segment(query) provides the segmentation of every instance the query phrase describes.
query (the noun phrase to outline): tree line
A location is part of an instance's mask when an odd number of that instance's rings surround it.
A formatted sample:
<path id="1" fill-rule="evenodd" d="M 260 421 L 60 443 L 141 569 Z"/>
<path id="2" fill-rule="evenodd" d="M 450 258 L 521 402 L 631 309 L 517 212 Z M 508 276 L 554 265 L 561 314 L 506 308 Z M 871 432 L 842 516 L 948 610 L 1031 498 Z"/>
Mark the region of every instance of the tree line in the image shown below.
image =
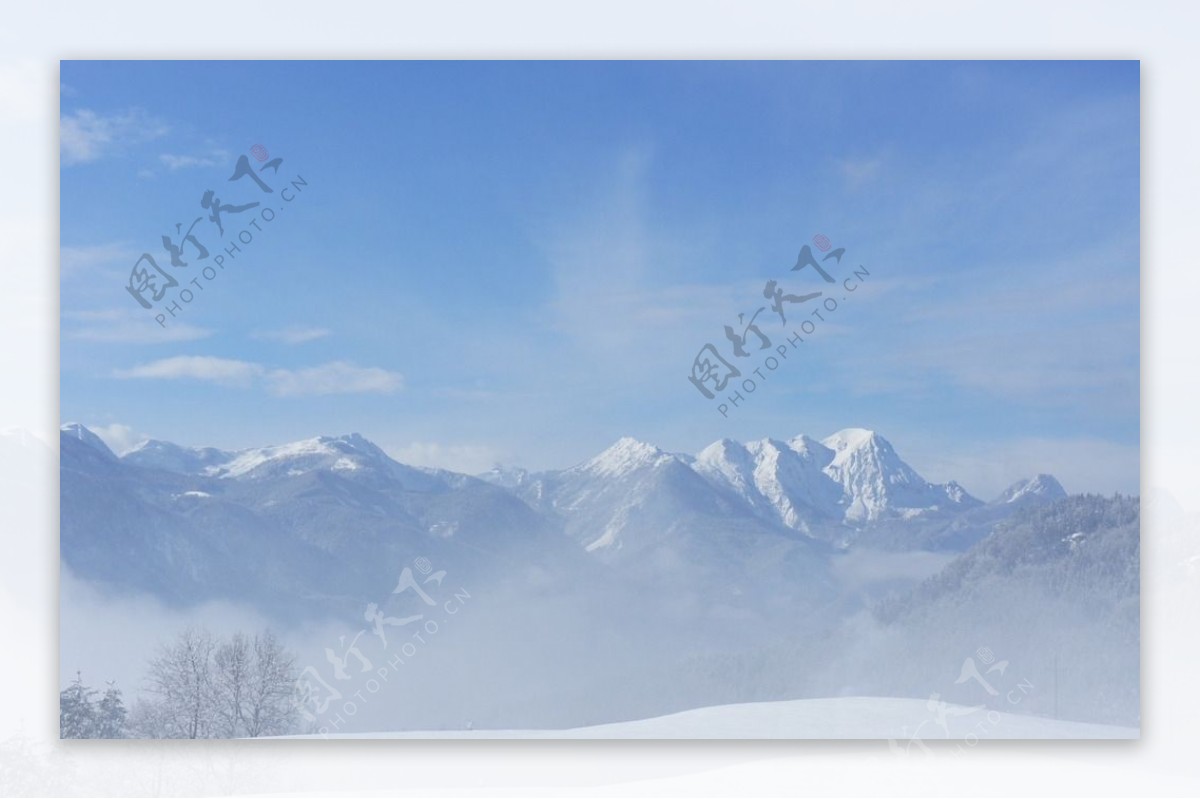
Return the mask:
<path id="1" fill-rule="evenodd" d="M 85 686 L 81 674 L 60 694 L 60 737 L 66 738 L 236 738 L 286 734 L 296 729 L 295 683 L 297 676 L 296 659 L 269 630 L 249 636 L 240 632 L 220 639 L 202 627 L 188 627 L 150 659 L 144 682 L 144 693 L 127 712 L 119 689 L 111 682 L 103 693 Z"/>

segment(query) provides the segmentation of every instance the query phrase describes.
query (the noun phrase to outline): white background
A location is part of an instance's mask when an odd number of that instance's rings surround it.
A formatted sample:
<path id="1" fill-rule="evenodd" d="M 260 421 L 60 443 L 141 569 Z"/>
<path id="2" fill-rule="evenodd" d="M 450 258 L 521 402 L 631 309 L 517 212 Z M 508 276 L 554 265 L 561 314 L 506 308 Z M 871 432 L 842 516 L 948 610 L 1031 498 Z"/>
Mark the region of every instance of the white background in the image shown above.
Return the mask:
<path id="1" fill-rule="evenodd" d="M 0 356 L 0 427 L 22 427 L 48 442 L 58 441 L 58 60 L 62 58 L 1052 58 L 1128 58 L 1142 60 L 1143 495 L 1152 498 L 1143 525 L 1143 739 L 1139 742 L 984 742 L 965 754 L 895 756 L 884 742 L 797 742 L 793 743 L 288 741 L 270 742 L 57 742 L 57 466 L 52 461 L 35 471 L 27 505 L 0 509 L 0 623 L 0 794 L 218 794 L 617 795 L 1199 795 L 1200 784 L 1197 622 L 1200 542 L 1196 485 L 1199 450 L 1196 351 L 1200 275 L 1195 258 L 1200 136 L 1200 3 L 1035 2 L 587 3 L 234 3 L 209 1 L 186 3 L 7 4 L 0 16 Z"/>

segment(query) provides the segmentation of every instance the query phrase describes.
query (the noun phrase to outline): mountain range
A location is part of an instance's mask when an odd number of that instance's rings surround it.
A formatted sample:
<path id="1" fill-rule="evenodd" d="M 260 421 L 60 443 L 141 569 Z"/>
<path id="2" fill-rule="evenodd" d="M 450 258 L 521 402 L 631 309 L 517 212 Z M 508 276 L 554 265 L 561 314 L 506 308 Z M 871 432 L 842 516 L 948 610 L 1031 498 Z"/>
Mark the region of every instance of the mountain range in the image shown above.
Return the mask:
<path id="1" fill-rule="evenodd" d="M 596 456 L 569 469 L 537 473 L 499 467 L 479 476 L 403 465 L 357 433 L 230 452 L 150 440 L 118 456 L 84 425 L 68 424 L 61 428 L 62 556 L 70 567 L 86 578 L 147 591 L 180 603 L 225 596 L 275 602 L 282 593 L 298 604 L 359 599 L 365 587 L 387 584 L 395 564 L 419 555 L 444 560 L 473 575 L 495 572 L 499 562 L 544 572 L 610 579 L 611 567 L 634 579 L 671 581 L 721 573 L 752 594 L 751 583 L 775 582 L 814 600 L 826 578 L 829 554 L 860 545 L 902 550 L 963 550 L 1014 508 L 1066 496 L 1055 478 L 1043 474 L 1016 484 L 993 502 L 984 504 L 955 483 L 933 484 L 904 462 L 885 438 L 869 430 L 847 428 L 820 441 L 804 436 L 739 443 L 725 438 L 692 455 L 670 453 L 631 438 L 623 438 Z"/>

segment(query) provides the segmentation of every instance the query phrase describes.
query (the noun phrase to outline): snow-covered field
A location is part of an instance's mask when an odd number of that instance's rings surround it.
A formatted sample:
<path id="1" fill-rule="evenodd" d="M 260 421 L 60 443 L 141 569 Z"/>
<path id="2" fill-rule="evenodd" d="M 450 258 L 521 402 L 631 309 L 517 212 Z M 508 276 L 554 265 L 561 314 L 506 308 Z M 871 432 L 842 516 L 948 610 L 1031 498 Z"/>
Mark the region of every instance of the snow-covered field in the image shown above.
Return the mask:
<path id="1" fill-rule="evenodd" d="M 893 738 L 899 746 L 918 752 L 923 743 L 934 744 L 940 740 L 974 745 L 980 739 L 1135 739 L 1140 736 L 1137 728 L 1065 721 L 947 704 L 931 707 L 925 700 L 871 697 L 846 697 L 738 704 L 701 708 L 649 719 L 562 730 L 469 730 L 315 735 L 294 737 L 441 739 L 867 739 Z"/>

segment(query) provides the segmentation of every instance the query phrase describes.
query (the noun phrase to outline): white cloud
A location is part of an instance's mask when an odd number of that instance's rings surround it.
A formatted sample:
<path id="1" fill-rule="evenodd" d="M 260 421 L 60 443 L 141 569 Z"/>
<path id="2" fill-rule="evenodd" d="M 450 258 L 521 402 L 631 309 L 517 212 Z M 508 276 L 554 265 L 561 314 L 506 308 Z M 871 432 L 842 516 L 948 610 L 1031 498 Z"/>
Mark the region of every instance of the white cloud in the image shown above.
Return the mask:
<path id="1" fill-rule="evenodd" d="M 274 395 L 283 397 L 290 396 L 371 393 L 393 393 L 403 388 L 402 374 L 377 367 L 360 367 L 340 360 L 302 369 L 268 368 L 258 363 L 208 356 L 175 356 L 113 372 L 114 377 L 125 379 L 193 379 L 227 386 L 246 387 L 258 384 Z"/>
<path id="2" fill-rule="evenodd" d="M 88 429 L 95 433 L 116 455 L 122 455 L 131 450 L 139 444 L 148 439 L 148 436 L 138 433 L 128 426 L 118 423 L 113 423 L 108 425 L 99 425 L 91 424 L 87 425 Z"/>
<path id="3" fill-rule="evenodd" d="M 62 116 L 60 122 L 60 141 L 62 165 L 66 166 L 94 161 L 129 144 L 153 140 L 166 134 L 169 129 L 166 124 L 138 109 L 104 115 L 86 109 L 82 109 Z"/>
<path id="4" fill-rule="evenodd" d="M 632 147 L 623 152 L 604 183 L 566 218 L 542 225 L 540 246 L 551 269 L 553 294 L 548 303 L 550 325 L 580 351 L 569 356 L 574 361 L 586 360 L 594 375 L 619 374 L 624 381 L 662 373 L 672 353 L 700 347 L 697 338 L 717 325 L 747 298 L 761 294 L 763 285 L 708 285 L 691 282 L 682 266 L 703 255 L 707 243 L 702 232 L 683 234 L 661 228 L 651 223 L 649 176 L 654 154 L 648 147 Z"/>
<path id="5" fill-rule="evenodd" d="M 867 159 L 857 159 L 847 158 L 839 161 L 838 166 L 847 186 L 852 189 L 858 188 L 875 179 L 880 172 L 883 163 L 881 158 Z"/>
<path id="6" fill-rule="evenodd" d="M 139 254 L 126 244 L 117 242 L 89 245 L 65 246 L 60 247 L 60 261 L 63 278 L 82 272 L 97 270 L 116 274 L 123 271 L 127 273 Z"/>
<path id="7" fill-rule="evenodd" d="M 356 393 L 393 393 L 404 387 L 401 374 L 376 367 L 359 367 L 339 361 L 299 370 L 277 369 L 265 375 L 269 390 L 279 396 L 346 394 Z"/>
<path id="8" fill-rule="evenodd" d="M 140 313 L 133 309 L 128 310 L 108 309 L 109 310 L 63 312 L 63 336 L 77 340 L 110 343 L 142 343 L 149 344 L 198 340 L 211 336 L 214 331 L 185 323 L 175 324 L 162 330 L 144 313 Z"/>
<path id="9" fill-rule="evenodd" d="M 276 341 L 288 344 L 300 344 L 326 337 L 332 332 L 325 328 L 294 326 L 275 330 L 256 331 L 251 334 L 254 339 Z"/>
<path id="10" fill-rule="evenodd" d="M 385 448 L 390 457 L 402 463 L 409 465 L 443 469 L 468 474 L 478 474 L 487 470 L 503 460 L 497 450 L 486 445 L 470 444 L 442 444 L 435 442 L 413 442 L 403 446 Z"/>
<path id="11" fill-rule="evenodd" d="M 190 155 L 162 154 L 158 157 L 162 164 L 172 171 L 188 168 L 217 166 L 225 163 L 229 158 L 229 153 L 224 150 L 214 150 L 206 155 Z"/>
<path id="12" fill-rule="evenodd" d="M 256 378 L 263 374 L 263 366 L 254 363 L 210 356 L 174 356 L 114 372 L 114 376 L 120 378 L 145 379 L 192 379 L 217 383 L 223 385 L 248 385 Z"/>

